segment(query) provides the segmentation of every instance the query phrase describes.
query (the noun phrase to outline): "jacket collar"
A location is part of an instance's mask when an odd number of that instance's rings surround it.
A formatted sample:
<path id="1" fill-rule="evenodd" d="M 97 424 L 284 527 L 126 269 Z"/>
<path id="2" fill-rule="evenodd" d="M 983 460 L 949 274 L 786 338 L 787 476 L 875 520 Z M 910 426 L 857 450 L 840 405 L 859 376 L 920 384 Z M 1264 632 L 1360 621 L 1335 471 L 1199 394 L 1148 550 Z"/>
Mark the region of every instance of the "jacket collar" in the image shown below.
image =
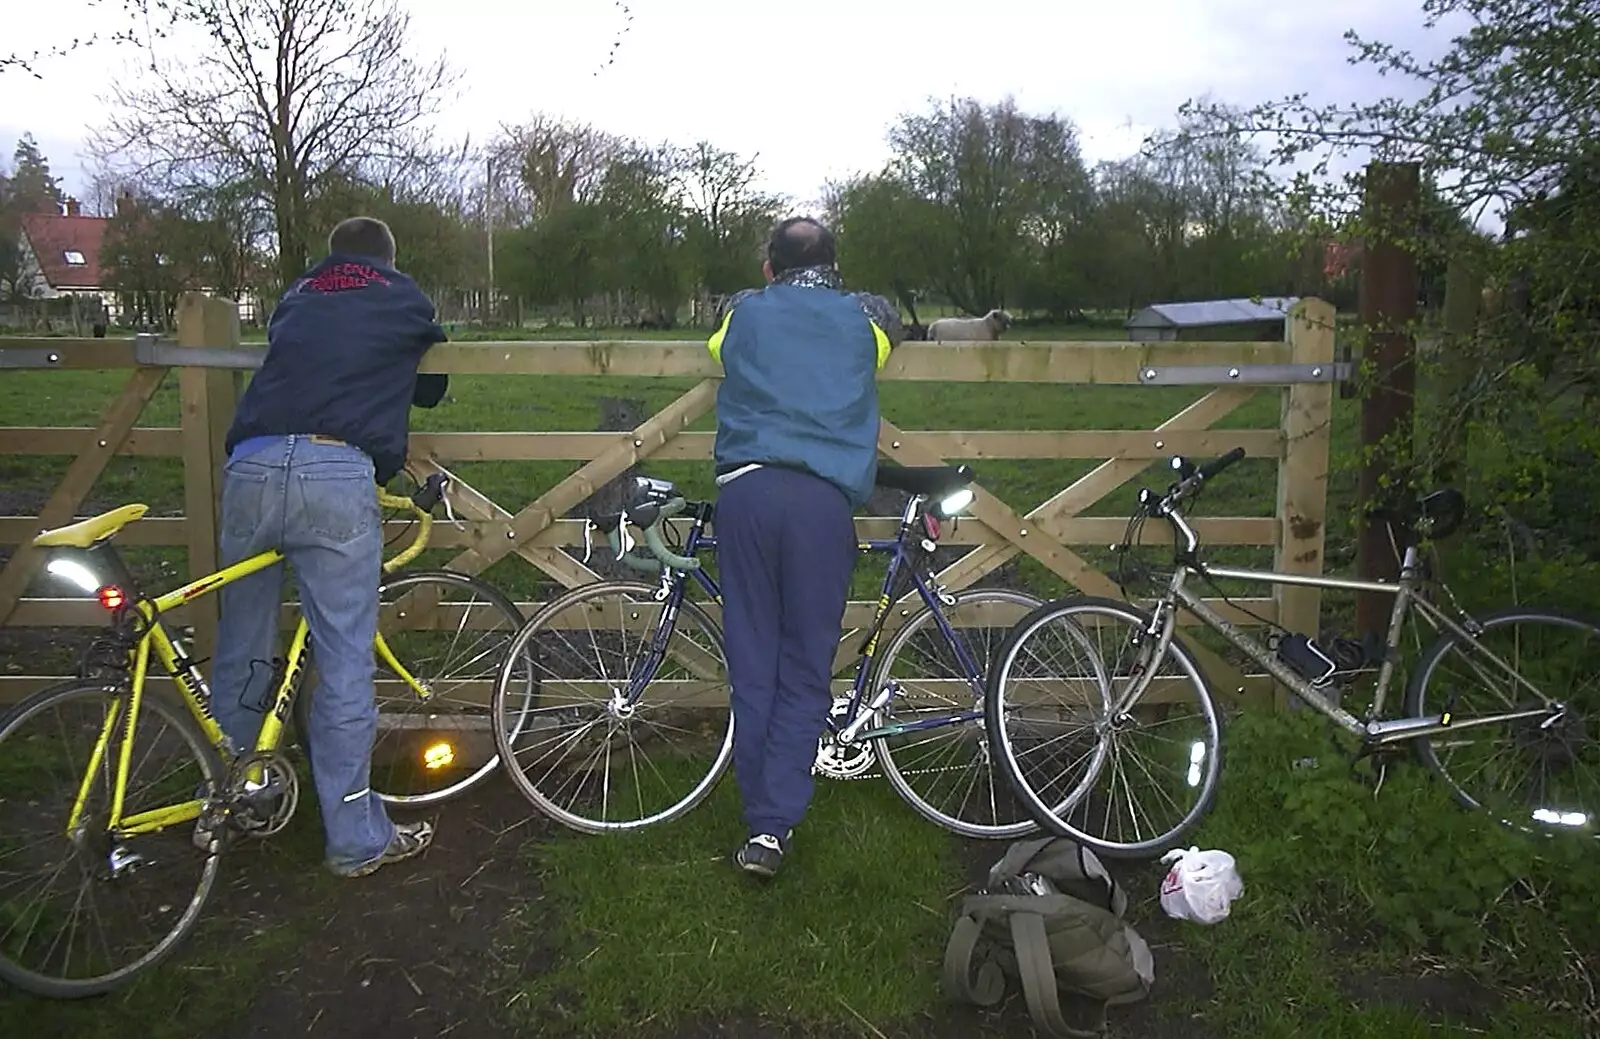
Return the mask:
<path id="1" fill-rule="evenodd" d="M 813 266 L 787 270 L 777 275 L 772 284 L 792 285 L 796 287 L 842 289 L 843 283 L 837 268 L 830 266 Z"/>

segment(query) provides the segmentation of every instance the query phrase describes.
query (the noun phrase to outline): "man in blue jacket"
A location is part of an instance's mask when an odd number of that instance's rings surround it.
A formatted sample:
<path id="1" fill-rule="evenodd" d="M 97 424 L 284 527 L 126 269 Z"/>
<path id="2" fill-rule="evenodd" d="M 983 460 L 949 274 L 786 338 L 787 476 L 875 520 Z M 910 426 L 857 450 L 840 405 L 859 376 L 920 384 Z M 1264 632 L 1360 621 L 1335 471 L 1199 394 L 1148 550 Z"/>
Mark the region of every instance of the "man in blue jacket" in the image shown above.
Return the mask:
<path id="1" fill-rule="evenodd" d="M 326 865 L 340 876 L 357 877 L 424 851 L 433 836 L 428 822 L 394 825 L 368 784 L 376 720 L 373 646 L 378 616 L 383 539 L 376 489 L 403 468 L 410 405 L 434 407 L 445 393 L 447 375 L 418 376 L 418 365 L 429 347 L 448 338 L 435 320 L 435 307 L 410 278 L 395 268 L 396 246 L 388 226 L 374 218 L 356 217 L 341 222 L 329 236 L 329 255 L 288 288 L 269 320 L 267 357 L 243 394 L 226 441 L 219 543 L 224 566 L 270 549 L 281 549 L 296 578 L 320 681 L 312 695 L 307 744 L 324 827 Z M 283 577 L 281 563 L 224 587 L 213 677 L 215 716 L 239 753 L 253 748 L 271 687 Z M 205 847 L 217 836 L 203 818 L 195 841 Z"/>
<path id="2" fill-rule="evenodd" d="M 735 294 L 708 346 L 726 373 L 718 392 L 715 458 L 719 494 L 716 523 L 726 648 L 735 726 L 734 766 L 749 836 L 733 857 L 741 869 L 766 878 L 776 872 L 813 793 L 811 769 L 831 705 L 831 672 L 857 549 L 851 511 L 865 503 L 875 483 L 879 418 L 875 375 L 903 334 L 896 309 L 880 296 L 843 291 L 832 233 L 810 218 L 792 218 L 779 224 L 771 237 L 763 270 L 768 286 Z"/>

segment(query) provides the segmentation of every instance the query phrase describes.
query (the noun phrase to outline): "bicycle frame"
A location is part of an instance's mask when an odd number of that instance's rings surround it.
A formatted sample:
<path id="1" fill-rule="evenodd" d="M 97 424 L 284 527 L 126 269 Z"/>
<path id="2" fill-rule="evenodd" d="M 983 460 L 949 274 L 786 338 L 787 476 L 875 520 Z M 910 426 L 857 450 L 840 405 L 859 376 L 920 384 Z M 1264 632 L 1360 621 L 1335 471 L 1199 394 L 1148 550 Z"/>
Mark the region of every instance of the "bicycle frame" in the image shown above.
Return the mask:
<path id="1" fill-rule="evenodd" d="M 858 552 L 892 553 L 870 628 L 870 634 L 859 655 L 845 725 L 841 730 L 830 714 L 827 723 L 841 745 L 981 719 L 982 710 L 957 712 L 947 716 L 865 729 L 872 713 L 883 708 L 895 695 L 895 687 L 889 683 L 870 698 L 865 713 L 860 709 L 873 669 L 878 640 L 893 604 L 891 593 L 902 570 L 908 570 L 918 597 L 931 611 L 943 637 L 953 647 L 978 703 L 983 695 L 983 677 L 963 641 L 944 616 L 939 592 L 918 573 L 912 562 L 907 540 L 925 497 L 913 496 L 902 514 L 899 536 L 892 539 L 869 539 L 858 543 Z M 702 568 L 684 572 L 663 567 L 657 599 L 663 603 L 662 621 L 657 625 L 649 650 L 634 668 L 626 703 L 637 703 L 667 652 L 667 644 L 686 594 L 687 577 L 692 576 L 714 603 L 724 605 L 719 586 Z M 684 544 L 684 553 L 692 558 L 702 549 L 716 550 L 716 538 L 704 532 L 712 510 L 708 503 L 697 503 Z"/>
<path id="2" fill-rule="evenodd" d="M 132 665 L 128 697 L 112 699 L 67 822 L 68 837 L 79 828 L 94 778 L 107 756 L 119 724 L 123 727 L 106 830 L 119 837 L 153 832 L 198 818 L 206 799 L 200 798 L 123 817 L 126 782 L 151 654 L 180 692 L 180 696 L 210 744 L 232 755 L 234 748 L 217 723 L 211 709 L 211 691 L 195 664 L 181 655 L 160 619 L 163 614 L 276 564 L 285 557 L 276 550 L 270 550 L 197 579 L 177 589 L 153 598 L 137 597 L 117 611 L 113 624 L 131 623 L 141 633 L 131 651 Z M 304 670 L 309 634 L 308 622 L 302 612 L 290 642 L 284 672 L 263 719 L 253 751 L 264 752 L 277 748 Z M 425 549 L 431 533 L 432 516 L 408 499 L 379 492 L 379 505 L 388 508 L 409 508 L 421 519 L 421 529 L 410 546 L 382 565 L 385 575 L 405 565 Z M 378 657 L 421 696 L 427 695 L 419 681 L 399 662 L 379 630 L 375 645 Z M 88 552 L 105 554 L 106 568 L 122 588 L 132 590 L 131 575 L 111 541 Z"/>
<path id="3" fill-rule="evenodd" d="M 1183 542 L 1175 555 L 1178 566 L 1164 595 L 1158 599 L 1147 634 L 1158 638 L 1155 660 L 1163 659 L 1175 634 L 1177 606 L 1186 609 L 1289 689 L 1298 699 L 1368 745 L 1383 745 L 1461 729 L 1521 719 L 1548 717 L 1551 709 L 1559 706 L 1488 649 L 1476 642 L 1476 623 L 1458 624 L 1420 593 L 1422 569 L 1417 548 L 1410 545 L 1403 554 L 1399 580 L 1395 583 L 1214 566 L 1198 560 L 1198 536 L 1175 508 L 1165 515 Z M 1267 584 L 1383 594 L 1395 597 L 1373 702 L 1366 719 L 1359 718 L 1323 696 L 1317 687 L 1282 663 L 1262 642 L 1218 613 L 1186 584 L 1194 576 Z M 1462 645 L 1487 658 L 1509 678 L 1543 701 L 1544 707 L 1455 720 L 1447 708 L 1441 714 L 1384 720 L 1382 716 L 1406 618 L 1413 608 L 1439 632 L 1448 632 Z M 1130 711 L 1148 687 L 1157 669 L 1151 668 L 1130 686 L 1113 708 L 1112 718 Z"/>

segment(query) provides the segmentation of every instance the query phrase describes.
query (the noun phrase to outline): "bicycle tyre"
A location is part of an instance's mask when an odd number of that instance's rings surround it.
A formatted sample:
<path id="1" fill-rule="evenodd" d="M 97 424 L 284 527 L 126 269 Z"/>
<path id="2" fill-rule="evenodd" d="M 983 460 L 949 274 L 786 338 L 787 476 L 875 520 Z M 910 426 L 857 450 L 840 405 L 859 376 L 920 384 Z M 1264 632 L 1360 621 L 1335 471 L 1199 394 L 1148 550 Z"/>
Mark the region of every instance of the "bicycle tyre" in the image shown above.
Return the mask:
<path id="1" fill-rule="evenodd" d="M 657 585 L 626 581 L 609 581 L 580 586 L 558 596 L 525 623 L 509 646 L 495 688 L 491 715 L 500 759 L 506 763 L 505 771 L 521 794 L 544 815 L 574 830 L 592 834 L 632 831 L 678 818 L 701 803 L 725 773 L 732 759 L 734 723 L 730 700 L 725 707 L 727 719 L 709 768 L 687 793 L 660 809 L 643 812 L 640 818 L 625 820 L 597 819 L 562 806 L 522 769 L 514 740 L 524 732 L 539 728 L 529 719 L 532 712 L 545 710 L 562 680 L 541 672 L 535 684 L 537 691 L 521 708 L 509 703 L 511 661 L 525 657 L 538 662 L 540 650 L 531 649 L 536 636 L 551 630 L 551 622 L 565 610 L 608 595 L 624 595 L 641 605 L 656 604 Z M 725 669 L 726 659 L 721 629 L 698 603 L 684 599 L 672 633 L 676 634 L 686 616 L 707 633 Z M 650 685 L 660 679 L 659 670 L 651 675 L 639 705 L 650 700 Z"/>
<path id="2" fill-rule="evenodd" d="M 508 638 L 523 626 L 525 618 L 514 602 L 496 587 L 478 577 L 448 570 L 409 570 L 386 576 L 380 586 L 380 599 L 428 584 L 443 585 L 458 592 L 469 592 L 503 620 Z M 461 777 L 440 787 L 417 793 L 401 792 L 395 772 L 381 778 L 375 767 L 370 783 L 372 790 L 385 804 L 404 807 L 422 807 L 437 804 L 456 798 L 482 783 L 493 773 L 500 760 L 491 735 L 482 740 L 482 749 L 462 771 Z M 302 745 L 310 728 L 310 710 L 316 681 L 308 674 L 295 698 L 294 718 Z M 384 715 L 412 717 L 408 712 L 384 710 L 386 704 L 418 704 L 414 697 L 379 699 L 379 740 L 385 730 Z M 497 660 L 483 670 L 485 675 L 498 675 L 503 661 Z M 410 664 L 391 639 L 390 646 L 410 671 Z M 380 747 L 375 739 L 375 755 Z M 375 657 L 375 667 L 382 667 Z"/>
<path id="3" fill-rule="evenodd" d="M 916 791 L 897 762 L 890 737 L 881 737 L 873 742 L 885 777 L 901 798 L 926 819 L 960 836 L 976 839 L 1015 839 L 1037 832 L 1038 825 L 1031 816 L 1022 821 L 998 825 L 972 821 L 941 811 Z M 890 680 L 892 665 L 906 645 L 931 621 L 937 628 L 933 609 L 925 605 L 902 625 L 886 648 L 875 669 L 869 693 L 880 689 Z M 982 599 L 1021 606 L 1030 612 L 1043 603 L 1037 597 L 1013 590 L 994 588 L 967 589 L 954 595 L 955 603 L 944 609 L 952 610 Z M 987 753 L 989 737 L 986 724 L 980 723 L 980 753 Z M 992 785 L 994 777 L 993 754 L 986 754 L 988 761 L 983 763 Z M 1006 795 L 1012 795 L 1012 787 L 1002 771 L 1001 785 Z M 974 661 L 981 667 L 993 661 Z M 986 688 L 988 674 L 981 676 Z M 986 694 L 981 704 L 987 709 Z M 896 701 L 890 701 L 891 711 Z"/>
<path id="4" fill-rule="evenodd" d="M 52 999 L 77 999 L 102 994 L 119 987 L 164 961 L 194 929 L 213 890 L 224 843 L 208 854 L 195 849 L 186 836 L 181 840 L 190 853 L 204 858 L 195 892 L 167 931 L 154 946 L 126 966 L 87 978 L 66 978 L 50 976 L 14 963 L 0 932 L 0 979 L 25 991 Z M 0 715 L 0 760 L 21 759 L 29 748 L 7 746 L 7 740 L 16 735 L 19 727 L 51 706 L 93 698 L 108 702 L 114 697 L 126 695 L 113 686 L 76 680 L 38 691 Z M 220 760 L 186 709 L 174 705 L 148 689 L 141 695 L 139 729 L 148 732 L 146 712 L 153 712 L 176 732 L 198 765 L 204 782 L 214 789 L 226 780 Z"/>
<path id="5" fill-rule="evenodd" d="M 1117 755 L 1105 721 L 1097 722 L 1095 765 L 1050 809 L 1028 778 L 1005 726 L 1006 690 L 1023 648 L 1053 622 L 1065 620 L 1083 630 L 1080 618 L 1095 615 L 1131 629 L 1149 625 L 1151 613 L 1122 601 L 1084 596 L 1049 601 L 1018 623 L 999 652 L 999 665 L 991 672 L 985 713 L 994 755 L 999 759 L 1018 794 L 1045 831 L 1086 844 L 1106 858 L 1142 860 L 1155 858 L 1176 845 L 1209 811 L 1215 799 L 1222 766 L 1221 723 L 1209 686 L 1192 654 L 1177 637 L 1171 640 L 1165 659 L 1176 663 L 1180 678 L 1197 703 L 1209 745 L 1202 750 L 1203 767 L 1193 779 L 1194 801 L 1178 822 L 1157 834 L 1130 841 L 1115 839 L 1090 827 L 1071 824 L 1063 816 L 1076 814 L 1105 774 L 1103 762 Z M 1108 678 L 1104 656 L 1096 651 L 1096 678 L 1105 690 Z"/>
<path id="6" fill-rule="evenodd" d="M 1600 624 L 1585 616 L 1564 610 L 1534 607 L 1509 607 L 1476 618 L 1484 630 L 1470 645 L 1481 645 L 1485 635 L 1509 624 L 1529 621 L 1587 633 L 1594 638 L 1596 648 L 1600 648 Z M 1410 717 L 1423 717 L 1438 711 L 1437 707 L 1430 710 L 1427 702 L 1430 683 L 1452 649 L 1461 644 L 1462 639 L 1446 629 L 1422 652 L 1406 689 L 1405 710 Z M 1492 811 L 1451 774 L 1449 767 L 1440 757 L 1438 743 L 1451 739 L 1447 733 L 1421 737 L 1412 741 L 1414 752 L 1422 763 L 1449 786 L 1456 801 L 1469 810 Z M 1504 818 L 1497 819 L 1503 825 L 1526 832 L 1580 836 L 1579 827 L 1531 814 L 1521 821 Z M 1586 820 L 1582 825 L 1590 838 L 1600 838 L 1600 802 L 1581 806 Z M 1578 718 L 1577 733 L 1582 736 L 1585 723 L 1590 727 L 1589 738 L 1593 743 L 1596 714 L 1591 713 L 1588 719 Z M 1456 707 L 1453 713 L 1457 719 L 1471 718 L 1471 707 Z M 1565 749 L 1577 763 L 1584 756 L 1569 748 Z M 1559 739 L 1561 734 L 1544 733 L 1544 740 Z M 1481 726 L 1464 732 L 1486 731 L 1490 726 Z M 1590 711 L 1600 712 L 1600 701 Z M 1590 784 L 1600 791 L 1600 783 Z M 1555 818 L 1568 814 L 1561 811 Z"/>

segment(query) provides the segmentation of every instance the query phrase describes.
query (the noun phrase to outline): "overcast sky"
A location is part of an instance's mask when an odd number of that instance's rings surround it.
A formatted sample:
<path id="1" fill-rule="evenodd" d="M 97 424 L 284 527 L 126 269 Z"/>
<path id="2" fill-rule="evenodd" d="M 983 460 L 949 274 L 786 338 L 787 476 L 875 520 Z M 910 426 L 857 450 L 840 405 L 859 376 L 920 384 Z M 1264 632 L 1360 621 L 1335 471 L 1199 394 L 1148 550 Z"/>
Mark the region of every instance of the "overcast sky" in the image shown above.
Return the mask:
<path id="1" fill-rule="evenodd" d="M 824 179 L 877 168 L 886 156 L 885 129 L 901 113 L 925 108 L 928 97 L 972 96 L 991 102 L 1011 93 L 1025 110 L 1063 112 L 1078 124 L 1089 161 L 1129 155 L 1148 131 L 1170 123 L 1183 100 L 1208 93 L 1221 100 L 1247 104 L 1305 90 L 1324 100 L 1372 99 L 1395 86 L 1346 61 L 1345 29 L 1403 45 L 1425 45 L 1418 0 L 1343 0 L 1338 4 L 1263 0 L 982 0 L 816 0 L 794 4 L 733 0 L 628 0 L 631 22 L 614 0 L 400 0 L 411 13 L 414 47 L 421 54 L 444 52 L 464 76 L 441 124 L 449 132 L 481 138 L 541 110 L 592 122 L 604 129 L 653 141 L 710 139 L 720 147 L 758 156 L 770 187 L 802 200 L 815 198 Z M 7 164 L 19 133 L 33 134 L 70 190 L 84 193 L 83 142 L 115 77 L 139 75 L 139 51 L 98 46 L 41 64 L 42 81 L 14 71 L 0 72 L 0 158 Z M 86 0 L 52 0 L 7 11 L 5 49 L 23 51 L 84 35 L 97 10 Z M 605 65 L 615 38 L 626 27 L 613 64 Z M 163 43 L 160 57 L 178 59 L 177 44 Z"/>

